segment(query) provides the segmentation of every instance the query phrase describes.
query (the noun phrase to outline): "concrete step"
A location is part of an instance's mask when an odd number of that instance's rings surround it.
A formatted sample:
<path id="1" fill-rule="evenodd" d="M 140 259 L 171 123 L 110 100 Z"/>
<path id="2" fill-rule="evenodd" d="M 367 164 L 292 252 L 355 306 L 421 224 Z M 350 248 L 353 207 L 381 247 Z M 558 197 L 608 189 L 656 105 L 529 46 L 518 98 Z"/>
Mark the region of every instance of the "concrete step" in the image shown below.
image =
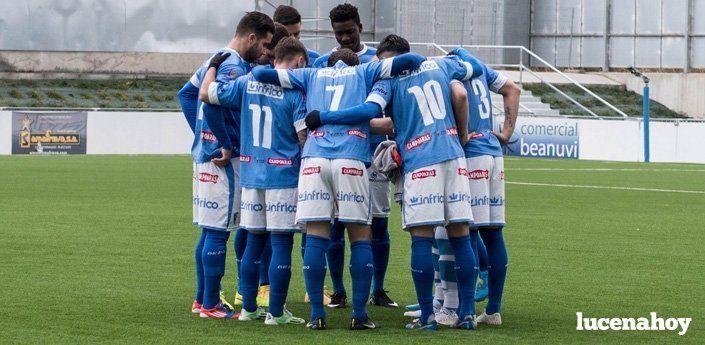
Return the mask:
<path id="1" fill-rule="evenodd" d="M 550 104 L 546 103 L 538 102 L 521 102 L 520 100 L 520 105 L 521 105 L 530 109 L 550 109 Z M 498 101 L 500 102 L 492 102 L 493 106 L 497 106 L 497 107 L 501 108 L 505 107 L 502 101 Z"/>
<path id="2" fill-rule="evenodd" d="M 526 95 L 522 93 L 520 97 L 520 101 L 524 101 L 533 100 L 540 101 L 540 98 L 530 95 Z M 502 100 L 503 98 L 504 97 L 500 94 L 491 93 L 491 98 L 493 102 L 496 100 Z"/>
<path id="3" fill-rule="evenodd" d="M 519 115 L 531 115 L 554 116 L 559 116 L 561 115 L 558 109 L 551 109 L 550 104 L 542 102 L 540 98 L 535 96 L 529 91 L 522 89 L 520 100 L 521 106 L 519 110 Z M 493 109 L 493 113 L 498 114 L 503 114 L 503 98 L 501 94 L 492 93 L 491 98 Z"/>
<path id="4" fill-rule="evenodd" d="M 526 115 L 532 115 L 553 116 L 559 116 L 561 115 L 558 109 L 544 109 L 536 110 L 535 109 L 533 113 L 527 111 L 523 109 L 520 109 L 519 113 L 518 111 L 519 116 Z M 496 111 L 496 110 L 492 113 L 498 115 L 502 115 L 505 113 L 502 111 Z"/>

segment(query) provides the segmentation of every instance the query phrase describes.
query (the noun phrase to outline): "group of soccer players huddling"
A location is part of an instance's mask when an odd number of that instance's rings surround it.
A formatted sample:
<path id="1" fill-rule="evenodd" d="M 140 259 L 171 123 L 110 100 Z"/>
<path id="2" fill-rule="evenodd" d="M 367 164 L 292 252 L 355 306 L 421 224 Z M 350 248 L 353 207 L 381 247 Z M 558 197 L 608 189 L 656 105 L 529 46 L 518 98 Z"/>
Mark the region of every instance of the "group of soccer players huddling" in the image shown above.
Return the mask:
<path id="1" fill-rule="evenodd" d="M 325 307 L 344 308 L 349 303 L 343 282 L 346 228 L 350 244 L 349 272 L 352 282 L 352 331 L 379 328 L 367 313 L 367 304 L 398 308 L 385 289 L 384 281 L 390 254 L 389 222 L 391 180 L 401 206 L 403 229 L 411 234 L 411 273 L 418 301 L 405 315 L 415 317 L 406 329 L 436 330 L 439 323 L 460 329 L 475 329 L 478 324 L 501 325 L 500 309 L 508 259 L 502 233 L 504 225 L 504 172 L 501 146 L 512 136 L 518 108 L 520 88 L 460 47 L 445 56 L 429 58 L 410 52 L 409 42 L 397 35 L 388 35 L 375 49 L 360 42 L 362 27 L 357 8 L 343 3 L 330 10 L 330 22 L 340 47 L 320 56 L 300 43 L 301 16 L 292 6 L 278 6 L 273 19 L 260 12 L 249 12 L 242 18 L 230 43 L 207 59 L 177 94 L 186 118 L 193 131 L 193 221 L 202 231 L 195 249 L 197 289 L 191 312 L 209 318 L 248 321 L 263 319 L 266 325 L 303 324 L 314 331 L 328 328 Z M 302 232 L 303 271 L 310 312 L 308 321 L 294 315 L 284 307 L 290 282 L 294 234 Z M 239 311 L 226 301 L 220 290 L 226 264 L 227 242 L 232 231 L 237 262 L 238 289 L 234 302 Z M 502 132 L 493 131 L 490 91 L 503 94 L 505 119 Z M 489 298 L 485 311 L 476 317 L 475 301 Z M 333 286 L 332 294 L 323 287 L 328 266 Z"/>

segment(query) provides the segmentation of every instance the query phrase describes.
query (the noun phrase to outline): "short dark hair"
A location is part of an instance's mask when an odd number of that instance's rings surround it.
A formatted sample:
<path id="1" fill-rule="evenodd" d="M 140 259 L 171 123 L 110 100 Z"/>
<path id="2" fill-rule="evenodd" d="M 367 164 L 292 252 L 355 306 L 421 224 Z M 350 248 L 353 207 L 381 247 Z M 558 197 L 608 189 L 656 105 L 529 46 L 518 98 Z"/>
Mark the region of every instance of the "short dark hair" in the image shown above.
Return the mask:
<path id="1" fill-rule="evenodd" d="M 378 46 L 376 54 L 379 56 L 385 52 L 393 52 L 398 54 L 402 54 L 410 52 L 410 46 L 408 41 L 404 38 L 400 36 L 394 34 L 390 34 L 383 39 Z"/>
<path id="2" fill-rule="evenodd" d="M 330 67 L 334 66 L 337 62 L 341 60 L 349 66 L 359 65 L 360 63 L 358 55 L 349 49 L 345 48 L 346 49 L 340 49 L 332 53 L 329 57 L 327 62 L 327 66 Z"/>
<path id="3" fill-rule="evenodd" d="M 255 11 L 251 12 L 247 12 L 245 16 L 240 21 L 237 26 L 236 33 L 237 36 L 245 36 L 254 33 L 258 37 L 264 37 L 268 33 L 274 34 L 275 30 L 273 21 L 270 17 L 263 13 Z"/>
<path id="4" fill-rule="evenodd" d="M 274 34 L 269 45 L 268 44 L 268 49 L 273 50 L 282 39 L 286 38 L 291 36 L 285 26 L 279 23 L 275 23 L 275 29 Z"/>
<path id="5" fill-rule="evenodd" d="M 329 16 L 331 23 L 344 22 L 349 20 L 353 20 L 357 25 L 361 25 L 361 23 L 357 7 L 354 6 L 348 3 L 344 3 L 339 5 L 335 7 L 330 11 Z"/>
<path id="6" fill-rule="evenodd" d="M 276 60 L 287 60 L 295 57 L 299 55 L 303 56 L 308 64 L 308 53 L 304 45 L 298 40 L 293 37 L 286 37 L 279 42 L 274 49 L 274 55 Z"/>
<path id="7" fill-rule="evenodd" d="M 293 7 L 285 5 L 279 5 L 276 9 L 273 15 L 273 19 L 274 21 L 283 25 L 290 25 L 300 23 L 302 20 L 300 13 Z"/>

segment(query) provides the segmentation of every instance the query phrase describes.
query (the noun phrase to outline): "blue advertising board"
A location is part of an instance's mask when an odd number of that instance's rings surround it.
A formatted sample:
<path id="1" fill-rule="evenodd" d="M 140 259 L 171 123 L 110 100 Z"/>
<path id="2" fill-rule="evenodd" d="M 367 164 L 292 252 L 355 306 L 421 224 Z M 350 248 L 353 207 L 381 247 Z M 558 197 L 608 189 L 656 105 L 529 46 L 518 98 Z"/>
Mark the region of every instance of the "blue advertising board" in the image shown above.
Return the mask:
<path id="1" fill-rule="evenodd" d="M 505 155 L 528 157 L 559 158 L 578 159 L 579 155 L 579 140 L 578 121 L 559 117 L 555 118 L 536 118 L 535 117 L 518 117 L 515 130 L 508 144 L 503 149 Z M 502 121 L 495 121 L 499 126 L 501 131 Z"/>

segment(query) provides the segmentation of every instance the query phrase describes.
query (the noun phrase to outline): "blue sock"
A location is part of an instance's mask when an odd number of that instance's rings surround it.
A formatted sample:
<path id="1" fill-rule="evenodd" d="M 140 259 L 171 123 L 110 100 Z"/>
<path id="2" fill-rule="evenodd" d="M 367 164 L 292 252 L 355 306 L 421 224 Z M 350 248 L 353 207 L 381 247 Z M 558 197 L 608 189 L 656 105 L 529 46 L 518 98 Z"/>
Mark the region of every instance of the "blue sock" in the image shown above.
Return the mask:
<path id="1" fill-rule="evenodd" d="M 433 238 L 412 236 L 411 257 L 411 267 L 412 275 L 421 312 L 421 321 L 424 323 L 428 322 L 429 317 L 433 315 L 433 296 L 432 292 L 434 277 L 432 249 Z"/>
<path id="2" fill-rule="evenodd" d="M 204 271 L 204 285 L 203 308 L 207 309 L 211 309 L 219 303 L 219 296 L 221 285 L 221 279 L 224 274 L 226 259 L 227 241 L 229 237 L 230 233 L 225 231 L 221 231 L 212 229 L 204 228 L 206 235 L 204 242 L 204 246 L 202 254 L 202 259 Z"/>
<path id="3" fill-rule="evenodd" d="M 306 241 L 306 233 L 302 233 L 301 240 L 301 255 L 302 261 L 305 253 Z"/>
<path id="4" fill-rule="evenodd" d="M 256 300 L 259 284 L 260 264 L 260 260 L 267 238 L 267 234 L 257 234 L 250 231 L 247 238 L 247 245 L 242 259 L 241 270 L 241 278 L 239 290 L 243 298 L 243 309 L 249 312 L 254 312 L 257 308 Z"/>
<path id="5" fill-rule="evenodd" d="M 198 303 L 203 303 L 204 288 L 204 284 L 205 278 L 204 273 L 203 262 L 202 257 L 206 233 L 205 229 L 201 229 L 201 234 L 199 240 L 196 245 L 194 253 L 196 274 L 197 288 L 195 299 Z"/>
<path id="6" fill-rule="evenodd" d="M 476 254 L 477 254 L 479 270 L 482 271 L 487 271 L 488 259 L 487 252 L 486 248 L 482 239 L 481 238 L 477 240 L 477 249 Z"/>
<path id="7" fill-rule="evenodd" d="M 488 303 L 486 309 L 487 314 L 493 314 L 501 311 L 501 303 L 504 285 L 507 271 L 508 259 L 506 248 L 504 241 L 501 227 L 497 228 L 481 229 L 480 234 L 484 242 L 487 249 L 488 259 L 488 287 L 489 291 L 488 298 Z"/>
<path id="8" fill-rule="evenodd" d="M 440 260 L 439 250 L 435 237 L 432 246 L 432 254 L 434 273 L 434 305 L 436 302 L 443 306 L 443 300 L 444 296 L 443 294 L 443 290 L 441 286 L 440 269 L 440 265 L 439 258 Z"/>
<path id="9" fill-rule="evenodd" d="M 371 229 L 372 233 L 372 238 L 371 243 L 373 264 L 374 268 L 373 285 L 373 291 L 382 290 L 384 289 L 384 280 L 388 266 L 390 251 L 390 239 L 388 229 L 388 218 L 384 217 L 377 217 L 372 219 Z"/>
<path id="10" fill-rule="evenodd" d="M 455 254 L 455 266 L 458 290 L 459 304 L 458 315 L 461 320 L 467 316 L 475 314 L 474 299 L 477 276 L 477 270 L 475 254 L 472 247 L 472 240 L 470 235 L 458 237 L 449 237 L 450 244 Z"/>
<path id="11" fill-rule="evenodd" d="M 271 237 L 270 233 L 266 233 L 267 239 L 261 258 L 260 270 L 259 279 L 259 285 L 261 286 L 270 284 L 268 271 L 271 260 L 272 254 L 272 250 L 270 237 Z"/>
<path id="12" fill-rule="evenodd" d="M 310 315 L 312 320 L 326 315 L 323 304 L 323 288 L 326 270 L 326 254 L 330 241 L 326 238 L 313 235 L 307 235 L 306 246 L 303 262 L 303 270 L 305 281 L 306 289 L 309 296 L 311 309 Z"/>
<path id="13" fill-rule="evenodd" d="M 291 255 L 293 247 L 293 233 L 271 233 L 270 238 L 272 255 L 268 273 L 270 280 L 269 311 L 273 316 L 278 317 L 282 315 L 284 306 L 287 296 L 291 275 L 291 263 L 292 259 Z"/>
<path id="14" fill-rule="evenodd" d="M 370 286 L 373 274 L 372 253 L 371 245 L 370 241 L 364 240 L 351 243 L 350 274 L 352 279 L 353 297 L 353 317 L 365 321 L 367 320 L 366 305 L 370 295 Z"/>
<path id="15" fill-rule="evenodd" d="M 328 269 L 329 269 L 334 292 L 346 293 L 346 291 L 343 280 L 345 255 L 345 227 L 343 223 L 336 220 L 330 230 L 330 243 L 327 251 Z"/>
<path id="16" fill-rule="evenodd" d="M 238 292 L 240 292 L 239 287 L 241 279 L 241 262 L 246 248 L 248 232 L 244 229 L 240 228 L 235 231 L 234 243 L 234 247 L 236 259 L 238 284 Z"/>

